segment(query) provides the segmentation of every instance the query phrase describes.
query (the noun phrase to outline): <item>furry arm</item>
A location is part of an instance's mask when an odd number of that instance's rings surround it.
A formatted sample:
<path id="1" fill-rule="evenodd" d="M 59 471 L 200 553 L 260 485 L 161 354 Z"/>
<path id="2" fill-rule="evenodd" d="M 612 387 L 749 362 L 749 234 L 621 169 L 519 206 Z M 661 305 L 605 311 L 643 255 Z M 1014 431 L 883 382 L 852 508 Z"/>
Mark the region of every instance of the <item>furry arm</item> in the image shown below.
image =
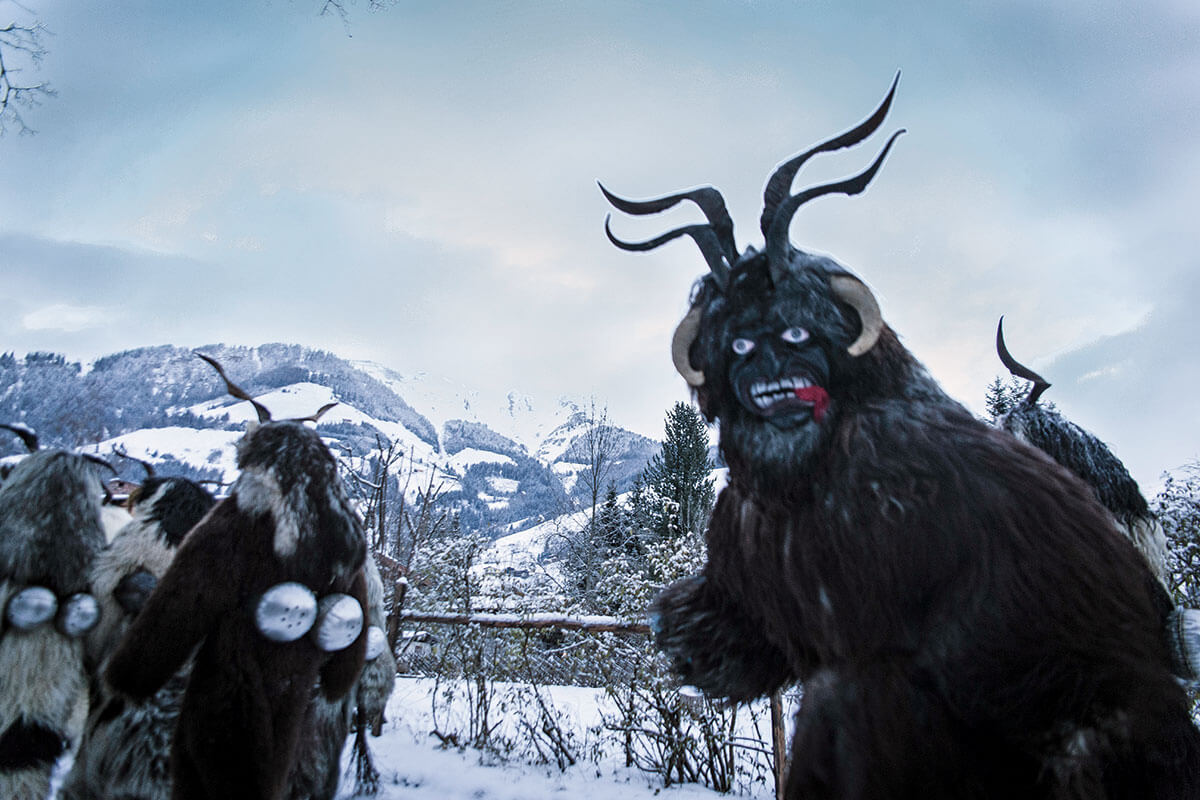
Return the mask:
<path id="1" fill-rule="evenodd" d="M 247 517 L 238 511 L 234 500 L 219 503 L 198 525 L 181 545 L 171 566 L 161 579 L 112 657 L 105 679 L 113 689 L 134 698 L 149 698 L 178 670 L 221 615 L 232 613 L 244 599 L 240 595 L 244 583 L 241 578 L 242 560 L 229 557 L 239 549 L 237 539 L 252 533 L 246 529 Z"/>
<path id="2" fill-rule="evenodd" d="M 784 653 L 764 637 L 761 628 L 741 611 L 731 597 L 722 595 L 705 576 L 692 576 L 668 585 L 650 607 L 650 620 L 657 645 L 671 657 L 674 669 L 684 681 L 692 684 L 709 694 L 740 702 L 766 695 L 795 680 Z"/>
<path id="3" fill-rule="evenodd" d="M 369 620 L 366 613 L 368 606 L 366 583 L 363 571 L 361 568 L 355 573 L 349 594 L 356 599 L 364 610 L 364 620 L 363 631 L 350 646 L 334 653 L 332 657 L 321 670 L 321 687 L 323 695 L 333 702 L 345 696 L 358 680 L 364 664 L 367 639 L 366 631 Z"/>

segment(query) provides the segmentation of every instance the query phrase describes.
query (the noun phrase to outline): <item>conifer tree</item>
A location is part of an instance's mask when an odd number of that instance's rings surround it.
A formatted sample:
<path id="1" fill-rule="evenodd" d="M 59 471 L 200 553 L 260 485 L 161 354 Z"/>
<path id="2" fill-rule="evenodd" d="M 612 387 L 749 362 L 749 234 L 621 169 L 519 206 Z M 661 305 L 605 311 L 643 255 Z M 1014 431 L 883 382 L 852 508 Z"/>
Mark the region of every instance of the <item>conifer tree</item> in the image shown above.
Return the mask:
<path id="1" fill-rule="evenodd" d="M 643 473 L 644 484 L 664 503 L 656 526 L 658 535 L 674 537 L 685 532 L 701 532 L 706 524 L 716 495 L 709 477 L 714 466 L 708 452 L 708 435 L 706 426 L 700 414 L 689 404 L 678 401 L 666 415 L 665 434 L 662 450 L 653 457 Z"/>

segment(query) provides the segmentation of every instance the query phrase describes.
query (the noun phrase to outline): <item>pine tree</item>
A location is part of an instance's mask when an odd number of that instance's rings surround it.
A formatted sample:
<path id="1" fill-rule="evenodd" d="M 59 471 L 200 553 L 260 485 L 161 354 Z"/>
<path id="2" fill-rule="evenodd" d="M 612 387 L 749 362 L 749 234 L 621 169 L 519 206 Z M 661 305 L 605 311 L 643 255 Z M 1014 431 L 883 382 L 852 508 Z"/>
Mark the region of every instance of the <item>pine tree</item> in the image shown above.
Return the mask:
<path id="1" fill-rule="evenodd" d="M 1169 549 L 1168 560 L 1172 574 L 1172 586 L 1177 604 L 1192 607 L 1200 603 L 1200 462 L 1191 462 L 1172 474 L 1166 475 L 1164 486 L 1151 505 L 1167 536 Z"/>
<path id="2" fill-rule="evenodd" d="M 1026 392 L 1026 383 L 1015 378 L 1011 378 L 1006 382 L 998 376 L 987 386 L 985 397 L 985 407 L 988 414 L 990 423 L 995 424 L 1016 405 Z"/>
<path id="3" fill-rule="evenodd" d="M 708 453 L 708 434 L 704 421 L 697 411 L 687 403 L 677 402 L 666 415 L 665 436 L 661 452 L 653 457 L 642 474 L 645 484 L 662 502 L 656 529 L 659 536 L 674 538 L 683 532 L 701 532 L 706 524 L 715 498 L 715 492 L 710 481 L 711 472 L 714 467 Z"/>

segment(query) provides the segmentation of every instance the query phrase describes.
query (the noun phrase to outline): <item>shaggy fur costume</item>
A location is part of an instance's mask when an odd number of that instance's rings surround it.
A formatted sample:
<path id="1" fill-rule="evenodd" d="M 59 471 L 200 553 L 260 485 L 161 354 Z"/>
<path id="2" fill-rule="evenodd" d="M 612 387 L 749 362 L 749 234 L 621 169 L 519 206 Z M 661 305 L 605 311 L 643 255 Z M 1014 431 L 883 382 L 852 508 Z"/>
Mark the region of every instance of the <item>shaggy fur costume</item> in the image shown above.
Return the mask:
<path id="1" fill-rule="evenodd" d="M 38 451 L 19 461 L 0 488 L 0 612 L 15 594 L 28 586 L 43 586 L 54 592 L 60 603 L 71 595 L 88 591 L 88 571 L 92 560 L 106 539 L 101 524 L 102 483 L 95 464 L 78 455 L 57 451 Z M 0 618 L 0 796 L 8 800 L 43 800 L 48 793 L 50 773 L 57 759 L 81 734 L 86 707 L 86 680 L 83 665 L 83 640 L 64 636 L 51 621 L 26 632 L 9 626 L 6 618 Z"/>
<path id="2" fill-rule="evenodd" d="M 366 664 L 353 691 L 340 701 L 326 700 L 319 687 L 315 688 L 303 723 L 298 756 L 289 782 L 288 799 L 293 800 L 333 800 L 337 791 L 341 770 L 340 760 L 357 708 L 368 721 L 380 718 L 394 685 L 396 674 L 396 662 L 391 652 L 386 647 L 384 652 Z M 368 601 L 368 624 L 384 629 L 386 625 L 383 606 L 383 583 L 373 557 L 368 555 L 364 566 Z"/>
<path id="3" fill-rule="evenodd" d="M 142 800 L 166 800 L 170 795 L 169 745 L 177 720 L 188 673 L 186 665 L 145 703 L 129 703 L 109 691 L 100 678 L 109 654 L 114 651 L 159 578 L 165 573 L 185 535 L 215 503 L 210 493 L 187 479 L 149 477 L 131 498 L 133 518 L 95 560 L 92 570 L 92 590 L 102 608 L 101 623 L 88 635 L 87 650 L 91 688 L 91 706 L 84 736 L 60 793 L 60 800 L 107 800 L 114 797 Z"/>
<path id="4" fill-rule="evenodd" d="M 1124 465 L 1106 445 L 1095 436 L 1064 417 L 1054 408 L 1034 402 L 1021 402 L 999 420 L 999 425 L 1021 440 L 1038 448 L 1089 484 L 1099 500 L 1109 511 L 1118 529 L 1130 539 L 1144 556 L 1158 580 L 1166 586 L 1170 585 L 1166 535 L 1151 511 L 1137 484 Z"/>
<path id="5" fill-rule="evenodd" d="M 796 172 L 812 155 L 856 144 L 879 127 L 892 96 L 864 124 L 780 165 L 764 192 L 764 251 L 736 252 L 730 217 L 719 194 L 710 186 L 647 202 L 608 198 L 628 214 L 656 213 L 688 199 L 709 219 L 642 243 L 614 242 L 630 250 L 646 250 L 686 233 L 698 243 L 710 266 L 672 343 L 677 367 L 692 386 L 705 417 L 717 422 L 730 481 L 720 494 L 707 531 L 708 559 L 702 573 L 670 585 L 656 600 L 651 619 L 658 641 L 684 679 L 717 696 L 745 701 L 801 679 L 805 690 L 793 740 L 785 793 L 793 800 L 1008 800 L 1012 798 L 1162 800 L 1200 797 L 1200 734 L 1191 720 L 1186 696 L 1172 674 L 1153 579 L 1141 554 L 1115 530 L 1089 487 L 1046 455 L 979 421 L 943 392 L 885 324 L 866 286 L 831 259 L 796 250 L 787 239 L 792 216 L 802 204 L 823 194 L 862 192 L 888 152 L 855 178 L 789 195 Z"/>
<path id="6" fill-rule="evenodd" d="M 177 555 L 111 660 L 106 676 L 114 690 L 139 700 L 151 697 L 197 650 L 172 747 L 173 798 L 276 800 L 283 796 L 296 753 L 303 716 L 318 678 L 327 699 L 341 699 L 358 679 L 363 663 L 366 636 L 361 634 L 350 647 L 331 653 L 323 652 L 307 637 L 286 644 L 269 641 L 255 627 L 254 610 L 262 592 L 281 582 L 300 581 L 319 596 L 346 592 L 366 607 L 366 589 L 362 569 L 366 551 L 364 533 L 339 480 L 334 459 L 315 432 L 294 421 L 258 424 L 238 444 L 238 464 L 242 472 L 229 497 L 213 508 L 178 549 Z"/>

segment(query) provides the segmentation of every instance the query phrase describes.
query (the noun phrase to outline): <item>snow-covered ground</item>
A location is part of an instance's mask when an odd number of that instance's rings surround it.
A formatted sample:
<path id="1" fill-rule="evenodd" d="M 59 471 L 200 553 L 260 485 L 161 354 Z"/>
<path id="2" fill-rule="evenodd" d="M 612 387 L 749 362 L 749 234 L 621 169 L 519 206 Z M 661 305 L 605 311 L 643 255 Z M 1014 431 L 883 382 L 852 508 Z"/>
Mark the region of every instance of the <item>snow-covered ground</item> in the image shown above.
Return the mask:
<path id="1" fill-rule="evenodd" d="M 387 720 L 382 737 L 370 739 L 375 765 L 380 773 L 381 789 L 377 800 L 546 800 L 557 797 L 586 798 L 590 800 L 647 800 L 654 798 L 673 800 L 715 800 L 719 795 L 701 785 L 678 785 L 664 788 L 659 778 L 619 764 L 597 764 L 583 759 L 562 773 L 556 767 L 511 763 L 497 763 L 475 750 L 444 749 L 430 731 L 434 728 L 430 698 L 433 682 L 428 679 L 400 677 L 388 706 Z M 584 727 L 598 720 L 598 690 L 559 686 L 553 691 L 555 705 L 574 717 Z M 356 798 L 350 744 L 343 757 L 344 772 L 337 800 Z M 770 788 L 762 788 L 750 798 L 765 800 L 774 794 Z"/>

